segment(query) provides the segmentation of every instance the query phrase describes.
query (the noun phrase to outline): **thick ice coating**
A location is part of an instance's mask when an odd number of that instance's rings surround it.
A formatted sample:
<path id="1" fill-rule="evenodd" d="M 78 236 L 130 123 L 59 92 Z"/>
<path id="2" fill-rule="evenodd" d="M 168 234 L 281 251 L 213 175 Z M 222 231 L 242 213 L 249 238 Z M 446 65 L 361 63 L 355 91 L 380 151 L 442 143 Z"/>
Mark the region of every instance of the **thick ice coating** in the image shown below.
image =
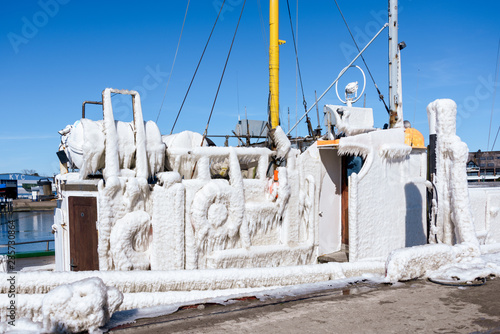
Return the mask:
<path id="1" fill-rule="evenodd" d="M 437 190 L 437 219 L 431 222 L 431 227 L 429 235 L 429 242 L 440 245 L 427 245 L 395 250 L 388 258 L 386 268 L 388 281 L 406 280 L 423 276 L 430 271 L 436 270 L 445 265 L 467 261 L 474 261 L 481 254 L 471 211 L 467 181 L 466 166 L 468 151 L 467 145 L 455 134 L 457 106 L 454 101 L 447 99 L 441 99 L 430 103 L 427 108 L 429 118 L 435 118 L 437 139 L 436 150 L 436 178 L 435 183 Z M 452 246 L 455 242 L 457 246 Z"/>
<path id="2" fill-rule="evenodd" d="M 69 284 L 62 285 L 49 292 L 42 300 L 43 325 L 46 330 L 61 332 L 79 332 L 87 330 L 91 333 L 99 332 L 98 328 L 104 325 L 109 320 L 111 316 L 119 307 L 123 300 L 123 294 L 115 288 L 106 286 L 99 277 L 88 278 Z"/>
<path id="3" fill-rule="evenodd" d="M 286 156 L 290 150 L 291 146 L 291 144 L 288 138 L 283 130 L 280 126 L 277 126 L 272 134 L 272 137 L 277 150 L 276 154 L 278 158 L 282 158 L 286 157 Z"/>

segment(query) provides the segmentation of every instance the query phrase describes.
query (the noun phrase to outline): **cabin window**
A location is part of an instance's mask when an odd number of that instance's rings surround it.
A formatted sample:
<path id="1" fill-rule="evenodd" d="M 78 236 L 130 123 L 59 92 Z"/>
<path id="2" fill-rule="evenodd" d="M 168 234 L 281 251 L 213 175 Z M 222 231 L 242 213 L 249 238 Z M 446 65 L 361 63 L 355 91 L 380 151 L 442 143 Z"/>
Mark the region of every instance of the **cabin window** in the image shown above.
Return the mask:
<path id="1" fill-rule="evenodd" d="M 485 167 L 485 163 L 481 163 L 480 166 L 481 167 Z"/>
<path id="2" fill-rule="evenodd" d="M 478 176 L 478 173 L 476 172 L 468 172 L 467 175 L 470 176 Z"/>
<path id="3" fill-rule="evenodd" d="M 364 160 L 359 156 L 347 156 L 346 160 L 347 164 L 347 177 L 352 176 L 350 175 L 354 173 L 359 174 L 360 171 L 364 163 Z"/>
<path id="4" fill-rule="evenodd" d="M 492 160 L 495 158 L 493 156 L 489 156 L 488 155 L 487 160 Z"/>
<path id="5" fill-rule="evenodd" d="M 490 167 L 494 167 L 494 163 L 488 163 L 487 166 Z"/>
<path id="6" fill-rule="evenodd" d="M 486 160 L 486 157 L 482 156 L 481 155 L 480 160 Z"/>
<path id="7" fill-rule="evenodd" d="M 492 169 L 487 169 L 486 171 L 486 175 L 494 175 L 494 170 Z"/>

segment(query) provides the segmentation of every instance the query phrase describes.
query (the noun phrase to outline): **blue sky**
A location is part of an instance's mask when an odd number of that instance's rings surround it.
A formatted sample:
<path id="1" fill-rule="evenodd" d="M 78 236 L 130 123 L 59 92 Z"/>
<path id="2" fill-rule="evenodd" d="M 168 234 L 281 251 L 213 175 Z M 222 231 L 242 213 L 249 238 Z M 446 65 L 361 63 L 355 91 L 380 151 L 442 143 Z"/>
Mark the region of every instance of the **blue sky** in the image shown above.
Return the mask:
<path id="1" fill-rule="evenodd" d="M 57 131 L 81 118 L 81 103 L 85 100 L 100 100 L 103 88 L 137 89 L 141 94 L 145 120 L 156 119 L 162 102 L 180 31 L 187 1 L 104 1 L 43 0 L 4 2 L 0 16 L 0 90 L 2 126 L 0 132 L 0 172 L 16 172 L 31 168 L 46 176 L 58 172 L 57 150 L 60 142 Z M 400 0 L 399 38 L 408 44 L 402 53 L 404 116 L 428 138 L 426 105 L 438 98 L 450 98 L 456 100 L 459 110 L 457 134 L 469 145 L 471 151 L 486 150 L 493 100 L 496 58 L 500 34 L 500 2 L 493 0 L 473 4 L 469 1 Z M 229 134 L 234 128 L 239 115 L 244 118 L 246 106 L 248 118 L 265 120 L 268 88 L 268 1 L 248 0 L 210 124 L 209 134 Z M 333 0 L 299 1 L 297 23 L 297 2 L 290 0 L 293 23 L 298 29 L 299 57 L 307 103 L 312 106 L 315 89 L 320 95 L 355 55 L 352 41 L 343 23 Z M 174 132 L 185 130 L 203 132 L 213 101 L 243 0 L 227 0 L 220 19 Z M 191 0 L 177 59 L 158 123 L 163 135 L 169 133 L 222 1 L 218 0 Z M 280 38 L 288 42 L 281 47 L 280 98 L 282 126 L 288 128 L 288 107 L 292 124 L 303 112 L 301 92 L 297 87 L 294 52 L 286 1 L 280 1 Z M 360 0 L 354 1 L 338 0 L 352 30 L 361 48 L 386 21 L 387 1 Z M 387 98 L 387 30 L 365 52 L 365 58 L 379 87 Z M 389 120 L 371 81 L 367 77 L 366 104 L 374 109 L 375 126 L 381 127 Z M 114 103 L 117 119 L 129 121 L 133 118 L 127 101 L 115 99 Z M 496 98 L 490 147 L 500 123 L 500 97 Z M 87 112 L 88 118 L 98 119 L 103 116 L 100 107 L 90 106 Z M 333 89 L 319 104 L 339 104 Z M 340 81 L 341 88 L 350 81 L 361 79 L 354 70 Z M 306 127 L 301 123 L 297 134 L 306 135 Z M 311 116 L 314 128 L 318 122 L 314 112 Z M 500 151 L 500 139 L 494 148 Z M 361 60 L 355 63 L 365 69 Z"/>

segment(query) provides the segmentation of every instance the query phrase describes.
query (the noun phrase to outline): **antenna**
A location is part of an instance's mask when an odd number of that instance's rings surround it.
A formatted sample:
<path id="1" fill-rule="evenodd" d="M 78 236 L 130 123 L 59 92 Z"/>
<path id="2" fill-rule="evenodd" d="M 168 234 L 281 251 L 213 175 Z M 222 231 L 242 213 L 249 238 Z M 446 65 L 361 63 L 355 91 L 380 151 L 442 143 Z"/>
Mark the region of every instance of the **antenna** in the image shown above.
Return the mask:
<path id="1" fill-rule="evenodd" d="M 290 129 L 290 109 L 288 106 L 288 132 Z"/>

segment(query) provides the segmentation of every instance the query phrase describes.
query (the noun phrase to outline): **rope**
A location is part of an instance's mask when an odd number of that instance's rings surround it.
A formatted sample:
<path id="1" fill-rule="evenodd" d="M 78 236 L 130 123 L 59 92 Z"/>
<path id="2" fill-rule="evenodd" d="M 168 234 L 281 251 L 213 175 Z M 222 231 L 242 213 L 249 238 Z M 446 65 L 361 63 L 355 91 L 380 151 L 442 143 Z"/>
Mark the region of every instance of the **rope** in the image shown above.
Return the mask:
<path id="1" fill-rule="evenodd" d="M 459 286 L 465 286 L 470 287 L 481 286 L 485 284 L 486 284 L 486 278 L 482 277 L 476 278 L 475 281 L 479 282 L 477 283 L 470 283 L 470 284 L 462 282 L 455 283 L 451 283 L 444 281 L 437 280 L 435 279 L 431 279 L 429 276 L 428 280 L 433 283 L 445 286 L 454 286 L 452 287 Z"/>
<path id="2" fill-rule="evenodd" d="M 224 75 L 232 49 L 238 29 L 241 19 L 244 7 L 245 7 L 246 0 L 245 0 L 242 6 L 242 7 L 238 21 L 232 40 L 228 53 L 221 76 L 216 93 L 212 106 L 208 120 L 206 126 L 203 137 L 203 139 L 205 139 L 207 135 L 209 125 L 213 112 L 219 92 Z M 203 141 L 202 139 L 202 143 L 203 145 Z"/>
<path id="3" fill-rule="evenodd" d="M 157 123 L 163 106 L 166 95 L 169 85 L 169 83 L 171 78 L 175 63 L 179 48 L 183 31 L 184 28 L 187 15 L 190 2 L 190 0 L 188 0 L 184 18 L 183 21 L 181 30 L 178 42 L 173 61 L 170 73 L 168 78 L 166 87 L 161 104 L 155 123 Z"/>
<path id="4" fill-rule="evenodd" d="M 289 0 L 287 0 L 287 6 L 290 24 L 292 37 L 293 41 L 295 54 L 298 72 L 301 89 L 303 100 L 303 105 L 306 112 L 307 112 L 307 101 L 306 103 L 304 92 L 303 85 L 300 68 L 296 43 L 293 26 L 290 9 L 289 2 Z"/>
<path id="5" fill-rule="evenodd" d="M 215 28 L 217 22 L 222 11 L 225 1 L 226 0 L 223 0 L 223 1 L 218 14 L 211 31 L 203 51 L 199 61 L 192 78 L 187 91 L 184 98 L 178 113 L 171 130 L 170 134 L 172 134 L 182 109 L 187 97 L 195 77 L 200 65 L 212 35 Z"/>
<path id="6" fill-rule="evenodd" d="M 380 91 L 367 64 L 363 56 L 361 54 L 361 58 L 363 62 L 366 67 L 370 77 L 371 78 L 379 96 L 379 98 L 383 103 L 387 112 L 390 113 L 389 109 L 384 99 L 384 97 Z M 334 0 L 337 7 L 348 30 L 351 37 L 358 51 L 359 53 L 360 51 L 359 47 L 356 41 L 342 12 L 338 4 L 337 0 Z"/>

